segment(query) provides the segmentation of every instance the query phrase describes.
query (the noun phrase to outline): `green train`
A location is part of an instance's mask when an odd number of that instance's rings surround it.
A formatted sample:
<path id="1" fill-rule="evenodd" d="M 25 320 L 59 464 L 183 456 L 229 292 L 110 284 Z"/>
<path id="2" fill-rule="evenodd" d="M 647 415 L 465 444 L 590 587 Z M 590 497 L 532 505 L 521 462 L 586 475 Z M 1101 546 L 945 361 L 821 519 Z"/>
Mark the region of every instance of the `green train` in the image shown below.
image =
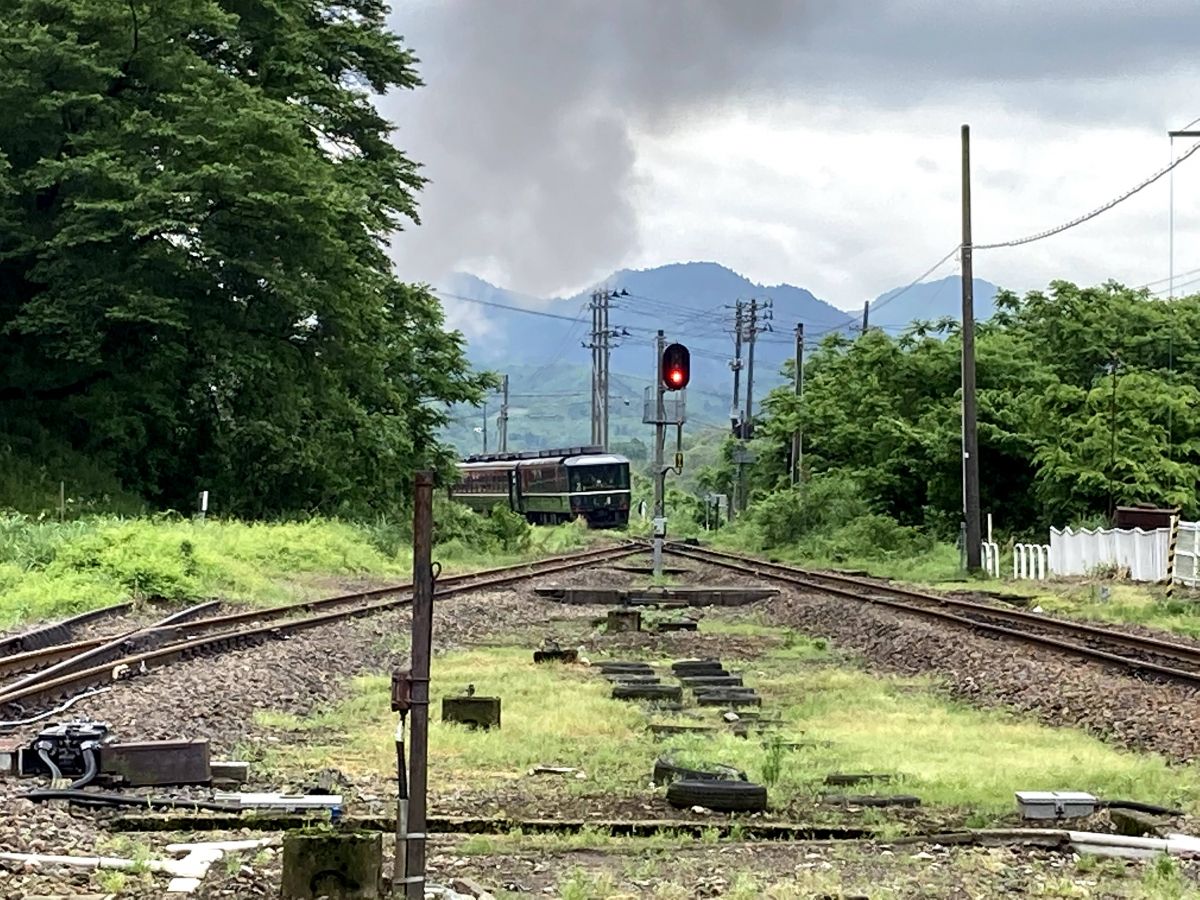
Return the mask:
<path id="1" fill-rule="evenodd" d="M 583 517 L 591 528 L 620 527 L 628 523 L 631 497 L 629 460 L 622 456 L 606 453 L 596 446 L 501 454 L 485 454 L 468 457 L 458 464 L 459 480 L 450 490 L 450 497 L 479 512 L 490 512 L 498 503 L 520 513 L 530 522 L 536 524 L 555 524 Z"/>

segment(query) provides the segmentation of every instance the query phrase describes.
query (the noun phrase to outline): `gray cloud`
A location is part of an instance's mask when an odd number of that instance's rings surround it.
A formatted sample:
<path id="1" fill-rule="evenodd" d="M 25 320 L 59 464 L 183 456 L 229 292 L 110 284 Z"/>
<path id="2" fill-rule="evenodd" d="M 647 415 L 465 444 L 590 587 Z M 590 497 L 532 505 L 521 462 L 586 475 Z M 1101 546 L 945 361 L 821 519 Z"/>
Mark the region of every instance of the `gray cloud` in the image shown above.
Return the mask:
<path id="1" fill-rule="evenodd" d="M 1173 99 L 1153 90 L 1130 92 L 1130 81 L 1194 71 L 1192 37 L 1200 31 L 1200 3 L 1169 0 L 1153 3 L 1104 0 L 933 2 L 929 0 L 856 0 L 852 3 L 788 0 L 413 0 L 396 4 L 391 24 L 418 54 L 427 87 L 382 101 L 384 110 L 399 125 L 398 142 L 419 161 L 432 181 L 421 197 L 422 226 L 396 238 L 395 253 L 404 275 L 429 278 L 463 266 L 530 293 L 547 293 L 607 274 L 640 249 L 634 132 L 668 133 L 699 114 L 717 114 L 736 102 L 761 108 L 779 100 L 799 100 L 861 124 L 875 110 L 915 109 L 928 102 L 962 102 L 965 121 L 976 102 L 1000 103 L 1030 115 L 1117 123 L 1164 115 Z"/>

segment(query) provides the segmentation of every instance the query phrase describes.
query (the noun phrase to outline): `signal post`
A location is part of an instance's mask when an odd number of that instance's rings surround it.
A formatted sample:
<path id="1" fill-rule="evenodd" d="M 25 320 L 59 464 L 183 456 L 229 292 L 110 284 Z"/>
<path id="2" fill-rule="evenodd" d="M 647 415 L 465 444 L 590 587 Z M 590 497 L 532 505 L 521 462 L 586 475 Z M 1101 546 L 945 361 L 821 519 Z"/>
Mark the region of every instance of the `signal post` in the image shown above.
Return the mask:
<path id="1" fill-rule="evenodd" d="M 652 411 L 648 390 L 643 422 L 655 424 L 656 429 L 654 467 L 653 554 L 653 567 L 655 576 L 661 576 L 663 548 L 666 531 L 665 502 L 665 476 L 670 471 L 681 472 L 683 463 L 681 441 L 683 424 L 686 419 L 683 393 L 672 398 L 671 417 L 667 416 L 666 393 L 683 392 L 690 380 L 690 353 L 687 347 L 677 342 L 665 347 L 664 331 L 659 330 L 656 337 L 656 373 Z M 665 466 L 665 429 L 668 424 L 675 424 L 678 429 L 674 466 Z"/>

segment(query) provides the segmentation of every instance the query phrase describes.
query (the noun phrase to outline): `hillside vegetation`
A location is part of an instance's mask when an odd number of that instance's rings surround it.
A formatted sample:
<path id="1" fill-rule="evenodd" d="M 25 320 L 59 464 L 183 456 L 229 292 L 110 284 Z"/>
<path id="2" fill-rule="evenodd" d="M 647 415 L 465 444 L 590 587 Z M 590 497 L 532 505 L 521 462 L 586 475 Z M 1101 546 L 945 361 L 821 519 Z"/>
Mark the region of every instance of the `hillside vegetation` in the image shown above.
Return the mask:
<path id="1" fill-rule="evenodd" d="M 984 513 L 991 512 L 1000 535 L 1045 536 L 1048 526 L 1105 522 L 1111 506 L 1138 503 L 1179 507 L 1187 518 L 1200 514 L 1196 491 L 1200 467 L 1200 296 L 1165 302 L 1113 283 L 1087 289 L 1057 281 L 1045 292 L 998 295 L 996 315 L 977 329 L 979 448 Z M 935 541 L 956 540 L 961 519 L 961 438 L 960 343 L 957 323 L 947 320 L 916 324 L 898 337 L 874 330 L 854 340 L 833 334 L 806 360 L 804 397 L 800 402 L 788 387 L 767 396 L 752 445 L 760 461 L 748 472 L 753 505 L 734 531 L 738 543 L 755 548 L 787 548 L 808 558 L 836 562 L 864 557 L 909 558 L 935 552 Z M 733 440 L 726 440 L 720 460 L 699 478 L 701 489 L 731 492 L 734 483 Z M 792 433 L 799 426 L 804 433 L 804 483 L 791 486 L 788 463 Z"/>

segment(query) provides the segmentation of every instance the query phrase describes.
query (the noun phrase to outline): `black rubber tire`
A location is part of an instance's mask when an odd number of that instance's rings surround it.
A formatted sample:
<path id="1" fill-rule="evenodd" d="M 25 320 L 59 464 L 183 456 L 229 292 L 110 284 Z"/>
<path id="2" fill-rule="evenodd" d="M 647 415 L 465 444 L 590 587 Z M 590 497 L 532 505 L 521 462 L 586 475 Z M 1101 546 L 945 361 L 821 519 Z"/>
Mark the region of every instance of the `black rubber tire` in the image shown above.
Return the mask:
<path id="1" fill-rule="evenodd" d="M 608 673 L 604 675 L 607 680 L 615 684 L 660 684 L 661 680 L 659 676 L 639 673 Z"/>
<path id="2" fill-rule="evenodd" d="M 678 702 L 682 700 L 682 688 L 678 686 L 660 685 L 615 685 L 612 692 L 612 698 L 631 700 L 642 699 Z"/>
<path id="3" fill-rule="evenodd" d="M 696 693 L 697 706 L 723 706 L 731 708 L 744 707 L 760 707 L 762 703 L 762 698 L 752 693 L 730 693 L 725 691 L 718 693 Z"/>
<path id="4" fill-rule="evenodd" d="M 733 767 L 721 765 L 714 766 L 712 770 L 697 770 L 675 765 L 665 756 L 661 756 L 655 762 L 652 772 L 652 782 L 657 785 L 663 785 L 680 780 L 692 780 L 711 781 L 715 780 L 734 781 L 748 781 L 747 776 L 744 772 Z"/>
<path id="5" fill-rule="evenodd" d="M 729 812 L 759 812 L 767 809 L 767 790 L 765 786 L 755 783 L 739 781 L 681 780 L 671 783 L 667 788 L 667 800 L 672 807 L 683 809 L 698 806 L 716 811 Z"/>
<path id="6" fill-rule="evenodd" d="M 720 675 L 679 676 L 679 680 L 685 687 L 694 688 L 719 687 L 744 687 L 741 675 L 723 674 Z"/>
<path id="7" fill-rule="evenodd" d="M 641 663 L 623 663 L 601 663 L 596 667 L 604 674 L 626 673 L 635 674 L 653 674 L 653 669 L 649 664 Z"/>
<path id="8" fill-rule="evenodd" d="M 695 677 L 709 675 L 724 675 L 730 673 L 720 663 L 702 666 L 691 666 L 679 668 L 672 668 L 671 673 L 677 677 Z"/>
<path id="9" fill-rule="evenodd" d="M 672 671 L 677 672 L 689 668 L 718 668 L 722 667 L 722 662 L 718 659 L 709 658 L 711 659 L 691 659 L 676 661 L 671 664 Z"/>
<path id="10" fill-rule="evenodd" d="M 550 662 L 555 661 L 565 663 L 573 663 L 577 662 L 578 656 L 578 651 L 573 649 L 558 649 L 556 650 L 540 650 L 534 651 L 533 660 L 536 663 Z"/>

